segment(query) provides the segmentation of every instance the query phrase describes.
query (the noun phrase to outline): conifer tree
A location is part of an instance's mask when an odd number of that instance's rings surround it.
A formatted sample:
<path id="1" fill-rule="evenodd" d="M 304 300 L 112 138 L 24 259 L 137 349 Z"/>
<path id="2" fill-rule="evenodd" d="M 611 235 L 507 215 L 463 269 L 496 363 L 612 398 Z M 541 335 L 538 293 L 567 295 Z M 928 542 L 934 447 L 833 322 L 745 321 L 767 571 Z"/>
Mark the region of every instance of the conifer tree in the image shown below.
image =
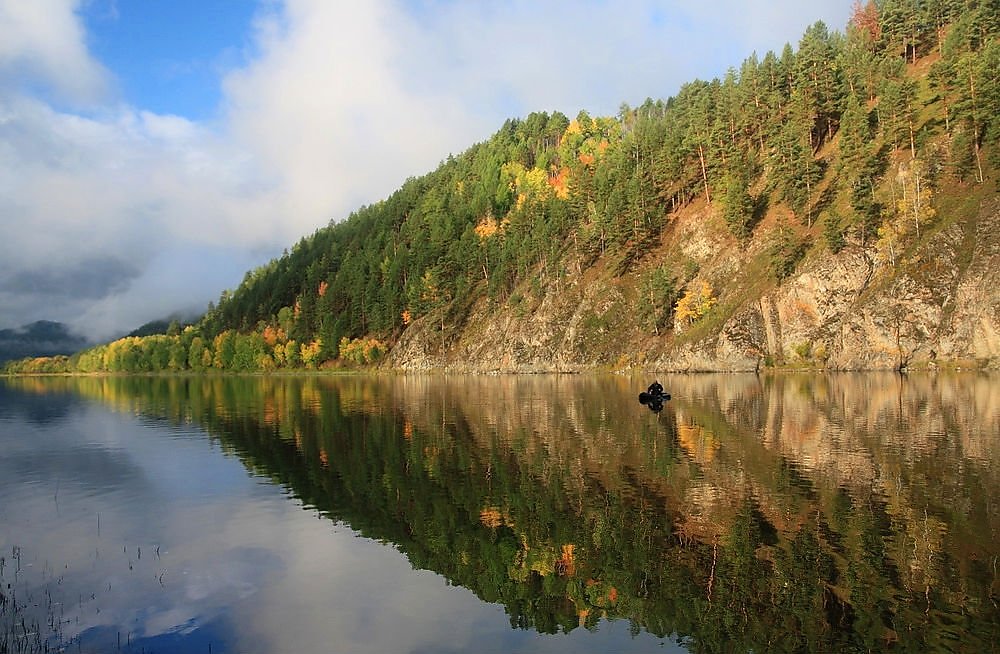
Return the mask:
<path id="1" fill-rule="evenodd" d="M 880 90 L 879 115 L 883 131 L 887 139 L 897 148 L 908 146 L 912 157 L 916 157 L 915 136 L 916 104 L 917 85 L 915 81 L 906 76 L 902 61 L 898 60 L 886 60 L 884 70 L 884 80 Z"/>
<path id="2" fill-rule="evenodd" d="M 818 21 L 807 29 L 799 44 L 799 49 L 795 59 L 795 88 L 812 123 L 810 134 L 810 145 L 815 150 L 824 139 L 832 138 L 839 116 L 839 102 L 842 88 L 834 43 L 824 23 Z"/>
<path id="3" fill-rule="evenodd" d="M 727 224 L 731 232 L 739 239 L 745 239 L 749 236 L 754 210 L 754 203 L 750 193 L 750 165 L 742 155 L 738 155 L 728 167 L 729 171 L 726 176 L 723 213 Z"/>
<path id="4" fill-rule="evenodd" d="M 839 214 L 832 212 L 827 212 L 821 216 L 823 228 L 823 238 L 830 252 L 835 254 L 841 251 L 845 245 L 844 232 Z"/>
<path id="5" fill-rule="evenodd" d="M 762 67 L 755 52 L 747 59 L 742 64 L 739 75 L 739 105 L 741 109 L 737 113 L 737 119 L 746 139 L 754 145 L 762 157 L 766 151 L 765 140 L 767 114 L 768 110 L 765 81 L 762 72 Z"/>
<path id="6" fill-rule="evenodd" d="M 855 94 L 849 93 L 845 100 L 841 122 L 839 148 L 840 157 L 839 162 L 839 167 L 845 187 L 854 187 L 859 183 L 866 163 L 873 154 L 871 132 L 867 113 Z"/>
<path id="7" fill-rule="evenodd" d="M 811 224 L 808 208 L 813 189 L 820 176 L 820 170 L 814 158 L 810 144 L 811 122 L 807 105 L 800 94 L 795 92 L 790 100 L 788 113 L 775 141 L 775 162 L 774 166 L 776 181 L 780 188 L 782 197 L 800 217 L 806 218 L 807 223 Z"/>
<path id="8" fill-rule="evenodd" d="M 681 95 L 684 99 L 682 112 L 683 128 L 683 146 L 686 158 L 698 172 L 701 186 L 706 202 L 711 203 L 710 179 L 709 170 L 715 163 L 713 156 L 715 123 L 714 119 L 716 99 L 712 85 L 702 80 L 682 86 Z"/>

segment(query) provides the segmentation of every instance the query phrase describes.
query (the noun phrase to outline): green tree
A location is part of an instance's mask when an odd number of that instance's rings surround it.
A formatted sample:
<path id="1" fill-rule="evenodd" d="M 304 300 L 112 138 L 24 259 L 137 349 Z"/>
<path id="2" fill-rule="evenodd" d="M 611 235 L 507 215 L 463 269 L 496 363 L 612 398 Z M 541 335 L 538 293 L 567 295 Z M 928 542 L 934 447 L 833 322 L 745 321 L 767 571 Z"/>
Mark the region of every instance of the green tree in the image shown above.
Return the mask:
<path id="1" fill-rule="evenodd" d="M 770 270 L 775 279 L 780 283 L 793 273 L 798 263 L 804 256 L 807 250 L 807 244 L 806 240 L 798 236 L 792 228 L 782 224 L 779 228 L 775 237 L 768 249 Z"/>
<path id="2" fill-rule="evenodd" d="M 838 51 L 838 64 L 843 72 L 843 79 L 850 93 L 869 102 L 875 100 L 877 94 L 878 60 L 876 53 L 876 44 L 882 32 L 878 22 L 877 9 L 873 0 L 869 0 L 865 5 L 855 2 L 845 39 Z"/>
<path id="3" fill-rule="evenodd" d="M 660 329 L 671 323 L 673 307 L 678 298 L 675 279 L 671 271 L 665 265 L 653 269 L 641 277 L 639 287 L 639 309 L 650 329 L 656 335 L 660 335 Z"/>
<path id="4" fill-rule="evenodd" d="M 834 212 L 827 212 L 822 215 L 821 219 L 823 227 L 823 237 L 829 250 L 835 254 L 841 251 L 846 244 L 844 236 L 844 230 L 841 224 L 841 219 L 840 215 Z"/>
<path id="5" fill-rule="evenodd" d="M 203 371 L 206 367 L 204 363 L 204 354 L 207 350 L 204 340 L 201 336 L 194 336 L 188 349 L 187 365 L 191 370 L 198 371 Z"/>
<path id="6" fill-rule="evenodd" d="M 841 123 L 839 148 L 840 158 L 839 169 L 846 188 L 853 188 L 860 182 L 868 161 L 874 155 L 868 114 L 858 99 L 854 94 L 848 94 L 845 100 Z"/>
<path id="7" fill-rule="evenodd" d="M 706 202 L 711 203 L 709 168 L 713 163 L 714 123 L 712 119 L 715 109 L 713 86 L 705 82 L 696 82 L 682 87 L 681 94 L 686 93 L 686 123 L 684 147 L 695 159 L 700 175 Z"/>
<path id="8" fill-rule="evenodd" d="M 814 157 L 810 143 L 812 122 L 809 117 L 808 109 L 802 95 L 795 92 L 789 104 L 789 112 L 784 123 L 775 139 L 774 169 L 776 181 L 780 189 L 782 197 L 800 217 L 806 217 L 807 223 L 811 225 L 811 217 L 809 207 L 813 190 L 820 178 L 822 172 Z"/>
<path id="9" fill-rule="evenodd" d="M 184 341 L 179 336 L 172 339 L 169 346 L 169 359 L 167 365 L 167 369 L 174 371 L 179 371 L 184 370 L 187 366 L 188 348 Z"/>
<path id="10" fill-rule="evenodd" d="M 856 227 L 858 237 L 863 247 L 874 237 L 880 224 L 883 211 L 882 204 L 875 199 L 875 177 L 870 168 L 867 173 L 862 174 L 860 181 L 851 191 L 851 205 L 854 212 L 854 219 L 851 221 Z"/>
<path id="11" fill-rule="evenodd" d="M 748 166 L 741 161 L 736 163 L 726 177 L 723 214 L 730 231 L 741 240 L 749 237 L 754 213 L 754 202 L 749 191 L 750 179 Z"/>
<path id="12" fill-rule="evenodd" d="M 879 116 L 886 138 L 892 143 L 894 148 L 900 148 L 900 142 L 908 143 L 912 157 L 916 157 L 915 131 L 917 86 L 915 81 L 906 76 L 900 61 L 896 60 L 885 71 L 886 76 L 880 91 Z"/>
<path id="13" fill-rule="evenodd" d="M 837 64 L 837 46 L 824 23 L 818 22 L 808 28 L 801 40 L 795 62 L 795 89 L 798 93 L 804 110 L 811 123 L 810 136 L 810 146 L 815 150 L 823 140 L 832 138 L 839 119 L 839 107 L 842 88 L 839 68 Z"/>

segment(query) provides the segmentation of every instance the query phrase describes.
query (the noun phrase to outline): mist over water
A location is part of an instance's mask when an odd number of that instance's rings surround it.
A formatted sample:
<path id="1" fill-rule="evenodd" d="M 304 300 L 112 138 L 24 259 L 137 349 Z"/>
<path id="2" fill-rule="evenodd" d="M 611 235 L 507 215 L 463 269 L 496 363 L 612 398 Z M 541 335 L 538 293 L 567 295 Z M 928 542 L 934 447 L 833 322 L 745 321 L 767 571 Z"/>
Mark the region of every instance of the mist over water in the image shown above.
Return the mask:
<path id="1" fill-rule="evenodd" d="M 62 647 L 84 651 L 231 652 L 314 651 L 825 651 L 847 649 L 987 650 L 1000 640 L 997 567 L 1000 520 L 1000 393 L 995 374 L 897 374 L 668 376 L 658 379 L 673 398 L 657 413 L 636 401 L 651 379 L 612 376 L 160 377 L 17 378 L 0 381 L 0 576 L 6 598 L 0 611 L 0 641 L 16 652 Z"/>

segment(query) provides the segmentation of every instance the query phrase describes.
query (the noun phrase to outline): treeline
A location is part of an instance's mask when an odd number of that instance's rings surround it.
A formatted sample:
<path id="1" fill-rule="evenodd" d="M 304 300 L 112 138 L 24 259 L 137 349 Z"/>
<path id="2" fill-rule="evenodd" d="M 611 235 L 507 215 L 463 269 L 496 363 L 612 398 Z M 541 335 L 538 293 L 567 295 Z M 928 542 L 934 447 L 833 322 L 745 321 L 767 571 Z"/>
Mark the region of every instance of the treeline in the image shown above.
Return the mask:
<path id="1" fill-rule="evenodd" d="M 851 241 L 877 246 L 879 255 L 891 266 L 902 248 L 935 220 L 934 191 L 945 180 L 983 184 L 990 164 L 985 153 L 1000 154 L 1000 42 L 1000 5 L 992 0 L 882 0 L 856 5 L 845 34 L 814 23 L 794 47 L 751 57 L 719 79 L 686 83 L 674 97 L 621 108 L 616 117 L 538 113 L 508 121 L 493 137 L 446 161 L 430 174 L 408 180 L 393 195 L 303 239 L 283 256 L 247 274 L 238 288 L 223 295 L 189 334 L 173 335 L 171 343 L 122 343 L 115 349 L 148 351 L 155 358 L 136 365 L 143 369 L 251 369 L 318 364 L 343 356 L 341 343 L 374 338 L 391 345 L 411 321 L 427 316 L 445 333 L 445 325 L 460 327 L 478 302 L 516 302 L 525 289 L 549 288 L 601 261 L 618 275 L 631 271 L 656 246 L 669 214 L 697 201 L 712 206 L 738 239 L 749 239 L 769 206 L 787 205 L 798 223 L 784 226 L 770 247 L 772 276 L 778 280 L 791 273 L 808 248 L 820 243 L 835 252 Z M 669 322 L 693 272 L 667 263 L 640 278 L 640 296 L 651 332 Z M 196 340 L 212 354 L 191 356 Z M 915 64 L 931 66 L 925 75 Z"/>
<path id="2" fill-rule="evenodd" d="M 321 347 L 318 339 L 301 343 L 287 335 L 283 330 L 271 328 L 245 333 L 227 329 L 210 338 L 205 338 L 195 326 L 189 326 L 182 331 L 141 337 L 129 336 L 67 356 L 29 358 L 8 363 L 4 369 L 10 374 L 45 374 L 110 372 L 114 373 L 193 372 L 223 371 L 240 372 L 272 371 L 284 369 L 315 369 L 331 359 L 338 359 L 341 364 L 364 365 L 379 362 L 387 347 L 375 338 L 357 339 L 342 338 L 331 356 L 321 356 Z"/>

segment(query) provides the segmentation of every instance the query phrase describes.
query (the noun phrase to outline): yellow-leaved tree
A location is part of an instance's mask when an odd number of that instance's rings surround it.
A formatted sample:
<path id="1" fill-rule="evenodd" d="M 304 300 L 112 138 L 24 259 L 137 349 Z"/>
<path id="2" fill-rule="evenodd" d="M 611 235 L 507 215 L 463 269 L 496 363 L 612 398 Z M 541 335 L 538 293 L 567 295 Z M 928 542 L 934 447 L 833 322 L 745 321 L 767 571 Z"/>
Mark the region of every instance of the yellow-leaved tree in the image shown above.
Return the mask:
<path id="1" fill-rule="evenodd" d="M 933 205 L 934 193 L 925 169 L 925 164 L 920 159 L 913 159 L 907 164 L 900 164 L 896 178 L 897 188 L 900 193 L 896 200 L 894 212 L 890 210 L 883 213 L 883 222 L 878 229 L 877 253 L 880 260 L 892 266 L 896 265 L 898 255 L 903 247 L 911 240 L 920 238 L 921 227 L 931 222 L 936 215 L 936 210 Z"/>
<path id="2" fill-rule="evenodd" d="M 692 288 L 687 289 L 682 297 L 678 300 L 674 310 L 676 330 L 678 331 L 696 322 L 709 312 L 717 302 L 712 286 L 706 281 L 702 281 L 697 290 Z"/>
<path id="3" fill-rule="evenodd" d="M 475 231 L 483 258 L 482 265 L 485 280 L 489 282 L 489 240 L 500 231 L 500 224 L 490 211 L 476 224 Z"/>
<path id="4" fill-rule="evenodd" d="M 300 355 L 302 363 L 309 368 L 315 368 L 319 363 L 319 357 L 322 344 L 321 339 L 318 338 L 307 344 L 303 342 L 300 346 Z"/>
<path id="5" fill-rule="evenodd" d="M 515 205 L 516 209 L 530 211 L 553 195 L 554 191 L 549 183 L 548 174 L 545 170 L 538 168 L 527 169 L 518 162 L 509 162 L 503 165 L 501 172 L 509 182 L 510 187 L 516 198 Z"/>

